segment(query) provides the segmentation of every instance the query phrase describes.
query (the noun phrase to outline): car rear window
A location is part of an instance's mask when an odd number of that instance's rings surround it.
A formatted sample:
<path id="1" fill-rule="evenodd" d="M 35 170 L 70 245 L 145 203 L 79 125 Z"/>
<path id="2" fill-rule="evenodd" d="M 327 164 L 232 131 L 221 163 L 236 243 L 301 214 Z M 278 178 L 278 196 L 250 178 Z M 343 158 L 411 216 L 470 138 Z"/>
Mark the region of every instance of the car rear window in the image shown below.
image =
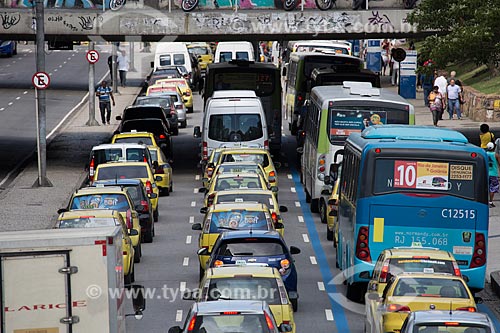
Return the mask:
<path id="1" fill-rule="evenodd" d="M 153 141 L 152 141 L 151 137 L 139 137 L 133 136 L 135 137 L 127 137 L 117 138 L 115 139 L 115 143 L 135 143 L 149 145 L 153 145 Z"/>
<path id="2" fill-rule="evenodd" d="M 244 314 L 229 312 L 226 314 L 224 312 L 214 315 L 209 315 L 197 316 L 194 325 L 193 330 L 188 331 L 191 333 L 225 333 L 240 332 L 244 333 L 249 332 L 256 332 L 271 333 L 267 325 L 263 314 Z"/>
<path id="3" fill-rule="evenodd" d="M 162 124 L 162 121 L 158 119 L 157 121 L 155 120 L 149 120 L 145 121 L 141 120 L 135 121 L 136 120 L 128 121 L 124 122 L 121 131 L 124 132 L 129 132 L 133 130 L 140 131 L 146 131 L 151 133 L 156 134 L 164 133 L 164 128 Z"/>
<path id="4" fill-rule="evenodd" d="M 226 229 L 249 230 L 247 229 L 260 230 L 269 230 L 270 221 L 268 221 L 265 213 L 261 211 L 233 210 L 230 211 L 214 212 L 209 216 L 210 220 L 210 233 L 222 232 Z"/>
<path id="5" fill-rule="evenodd" d="M 205 300 L 209 301 L 224 300 L 254 300 L 265 301 L 270 305 L 276 305 L 281 304 L 280 295 L 276 278 L 250 277 L 236 277 L 211 279 Z"/>
<path id="6" fill-rule="evenodd" d="M 218 170 L 219 173 L 243 173 L 241 172 L 250 173 L 259 173 L 260 171 L 259 167 L 255 164 L 256 165 L 251 165 L 245 164 L 247 165 L 221 165 Z"/>
<path id="7" fill-rule="evenodd" d="M 451 321 L 451 320 L 447 322 L 437 323 L 436 322 L 423 324 L 416 324 L 413 329 L 412 333 L 439 333 L 443 332 L 464 333 L 490 333 L 491 331 L 489 327 L 486 327 L 479 324 L 465 323 L 458 321 Z"/>
<path id="8" fill-rule="evenodd" d="M 164 55 L 160 55 L 159 58 L 159 65 L 162 66 L 167 66 L 171 65 L 171 58 L 170 54 L 166 54 Z"/>
<path id="9" fill-rule="evenodd" d="M 407 277 L 399 279 L 393 293 L 393 296 L 411 296 L 430 297 L 453 298 L 469 298 L 469 296 L 464 285 L 460 280 L 452 279 L 441 279 L 429 277 L 423 278 L 405 278 Z"/>
<path id="10" fill-rule="evenodd" d="M 126 156 L 127 161 L 137 161 L 142 162 L 144 161 L 144 157 L 146 154 L 145 149 L 148 149 L 146 148 L 128 148 L 127 147 L 126 152 L 127 158 Z"/>
<path id="11" fill-rule="evenodd" d="M 448 260 L 438 260 L 426 258 L 391 258 L 389 264 L 389 273 L 394 276 L 398 275 L 399 273 L 406 272 L 412 272 L 435 273 L 445 273 L 454 274 L 454 269 L 452 261 Z"/>
<path id="12" fill-rule="evenodd" d="M 120 223 L 114 219 L 110 217 L 104 218 L 95 217 L 91 216 L 83 217 L 68 219 L 59 221 L 59 228 L 92 228 L 97 227 L 116 226 Z"/>
<path id="13" fill-rule="evenodd" d="M 111 161 L 118 161 L 123 157 L 122 154 L 122 149 L 120 148 L 115 148 L 111 149 L 98 149 L 93 151 L 92 154 L 94 159 L 94 163 L 98 164 L 105 163 Z"/>
<path id="14" fill-rule="evenodd" d="M 282 243 L 277 240 L 271 239 L 248 238 L 239 239 L 229 240 L 225 241 L 218 249 L 217 255 L 222 256 L 279 256 L 287 253 L 287 252 Z"/>
<path id="15" fill-rule="evenodd" d="M 142 188 L 138 185 L 126 185 L 125 187 L 129 196 L 134 203 L 134 205 L 140 205 L 142 200 L 146 200 L 144 193 L 142 192 Z"/>
<path id="16" fill-rule="evenodd" d="M 226 177 L 222 178 L 218 177 L 214 187 L 214 191 L 218 191 L 238 189 L 246 189 L 250 188 L 261 189 L 262 185 L 260 181 L 260 178 L 256 177 L 250 177 L 246 176 L 244 177 L 235 175 L 234 177 Z"/>
<path id="17" fill-rule="evenodd" d="M 147 166 L 138 165 L 134 165 L 126 166 L 122 165 L 120 166 L 113 166 L 99 169 L 95 180 L 117 179 L 140 178 L 148 178 L 149 176 L 147 169 Z"/>
<path id="18" fill-rule="evenodd" d="M 222 158 L 222 162 L 253 162 L 259 164 L 264 168 L 268 166 L 269 166 L 269 159 L 267 155 L 263 153 L 261 154 L 238 153 L 232 154 L 227 153 L 229 154 L 223 154 Z"/>
<path id="19" fill-rule="evenodd" d="M 135 105 L 153 105 L 160 106 L 166 108 L 170 108 L 171 102 L 171 98 L 167 97 L 169 98 L 154 98 L 138 99 L 135 103 Z"/>
<path id="20" fill-rule="evenodd" d="M 233 194 L 229 194 L 219 193 L 217 196 L 216 203 L 227 203 L 250 202 L 255 202 L 266 205 L 271 208 L 275 207 L 274 206 L 274 201 L 271 195 L 265 194 L 251 193 L 247 194 L 242 191 L 241 193 Z"/>
<path id="21" fill-rule="evenodd" d="M 117 210 L 121 212 L 124 212 L 130 209 L 129 203 L 125 195 L 121 194 L 91 194 L 87 195 L 83 195 L 74 197 L 70 205 L 70 209 L 95 209 L 100 208 Z"/>

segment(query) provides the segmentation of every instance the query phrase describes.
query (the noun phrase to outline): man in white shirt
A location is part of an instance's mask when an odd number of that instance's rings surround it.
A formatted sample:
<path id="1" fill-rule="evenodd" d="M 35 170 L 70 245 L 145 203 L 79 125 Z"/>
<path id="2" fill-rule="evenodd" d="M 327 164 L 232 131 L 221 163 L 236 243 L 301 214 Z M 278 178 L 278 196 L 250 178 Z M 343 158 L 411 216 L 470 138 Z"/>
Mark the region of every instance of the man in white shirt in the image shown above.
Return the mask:
<path id="1" fill-rule="evenodd" d="M 457 84 L 456 86 L 455 81 L 456 80 L 452 79 L 446 89 L 448 100 L 448 107 L 449 119 L 453 119 L 453 113 L 455 109 L 457 116 L 457 117 L 460 121 L 461 117 L 460 105 L 461 93 L 461 89 Z"/>
<path id="2" fill-rule="evenodd" d="M 117 58 L 117 65 L 119 73 L 121 85 L 123 87 L 127 86 L 126 85 L 126 75 L 129 69 L 129 59 L 125 52 L 126 51 L 121 51 Z"/>
<path id="3" fill-rule="evenodd" d="M 433 86 L 438 86 L 439 88 L 439 94 L 440 92 L 443 97 L 442 104 L 442 110 L 443 112 L 447 105 L 447 103 L 446 88 L 448 84 L 448 82 L 446 78 L 446 73 L 442 71 L 441 71 L 439 76 L 435 79 Z M 440 120 L 442 120 L 442 112 L 441 111 Z"/>

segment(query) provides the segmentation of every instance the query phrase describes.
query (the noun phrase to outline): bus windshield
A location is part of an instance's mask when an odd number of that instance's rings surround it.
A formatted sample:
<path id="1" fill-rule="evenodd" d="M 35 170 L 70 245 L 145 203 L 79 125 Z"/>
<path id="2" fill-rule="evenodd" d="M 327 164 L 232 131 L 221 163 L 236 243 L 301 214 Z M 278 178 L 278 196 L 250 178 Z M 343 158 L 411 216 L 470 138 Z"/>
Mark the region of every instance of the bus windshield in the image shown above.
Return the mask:
<path id="1" fill-rule="evenodd" d="M 373 186 L 373 194 L 378 195 L 391 193 L 408 191 L 415 192 L 430 192 L 456 196 L 472 200 L 476 200 L 474 174 L 475 164 L 461 161 L 428 160 L 424 159 L 415 160 L 400 158 L 402 159 L 391 159 L 381 158 L 376 160 L 375 165 L 375 174 Z"/>
<path id="2" fill-rule="evenodd" d="M 382 105 L 378 106 L 371 104 L 360 103 L 354 106 L 351 101 L 349 106 L 334 102 L 329 109 L 329 139 L 332 144 L 342 144 L 351 133 L 359 132 L 372 125 L 397 124 L 409 124 L 409 115 L 408 106 L 402 104 L 397 106 L 393 104 L 385 106 Z"/>

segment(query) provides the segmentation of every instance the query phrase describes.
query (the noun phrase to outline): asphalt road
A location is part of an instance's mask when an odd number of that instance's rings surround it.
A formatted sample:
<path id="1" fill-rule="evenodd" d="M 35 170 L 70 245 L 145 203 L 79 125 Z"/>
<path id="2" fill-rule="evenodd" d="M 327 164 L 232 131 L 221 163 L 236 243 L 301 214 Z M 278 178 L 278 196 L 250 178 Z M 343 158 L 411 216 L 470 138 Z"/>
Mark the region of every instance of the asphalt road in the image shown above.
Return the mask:
<path id="1" fill-rule="evenodd" d="M 10 58 L 0 58 L 0 187 L 5 186 L 7 176 L 13 169 L 27 158 L 31 157 L 36 147 L 36 117 L 35 92 L 31 82 L 32 76 L 36 70 L 35 46 L 18 44 L 18 54 Z M 82 100 L 88 91 L 88 63 L 84 57 L 88 47 L 76 46 L 74 51 L 47 51 L 46 58 L 46 72 L 51 76 L 51 85 L 46 91 L 46 120 L 47 134 L 51 132 L 68 113 Z M 105 75 L 108 68 L 106 60 L 102 60 L 96 64 L 96 81 Z M 107 59 L 107 54 L 103 52 L 100 59 Z M 109 47 L 104 47 L 103 51 L 108 51 Z"/>

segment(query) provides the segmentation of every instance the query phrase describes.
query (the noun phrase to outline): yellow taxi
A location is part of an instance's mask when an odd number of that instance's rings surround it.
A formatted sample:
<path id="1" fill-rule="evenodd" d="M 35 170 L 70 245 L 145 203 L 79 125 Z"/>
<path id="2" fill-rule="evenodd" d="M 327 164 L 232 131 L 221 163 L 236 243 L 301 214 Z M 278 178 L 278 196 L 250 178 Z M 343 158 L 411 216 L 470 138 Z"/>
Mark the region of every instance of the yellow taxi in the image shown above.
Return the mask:
<path id="1" fill-rule="evenodd" d="M 112 226 L 121 226 L 123 238 L 122 244 L 123 258 L 123 271 L 125 280 L 125 284 L 129 284 L 135 280 L 134 263 L 134 250 L 130 236 L 137 236 L 138 232 L 134 229 L 128 230 L 125 220 L 117 210 L 103 209 L 98 209 L 82 210 L 78 209 L 61 212 L 58 217 L 55 228 L 88 228 Z"/>
<path id="2" fill-rule="evenodd" d="M 207 43 L 191 43 L 187 45 L 188 53 L 193 54 L 197 57 L 199 67 L 201 72 L 205 72 L 207 68 L 208 64 L 212 63 L 213 61 L 213 57 L 211 49 L 209 44 Z"/>
<path id="3" fill-rule="evenodd" d="M 153 134 L 149 132 L 143 132 L 134 131 L 130 132 L 125 132 L 113 135 L 111 142 L 112 144 L 117 143 L 136 143 L 143 144 L 147 146 L 154 146 L 159 147 Z"/>
<path id="4" fill-rule="evenodd" d="M 210 207 L 205 215 L 203 223 L 194 223 L 191 229 L 201 231 L 199 238 L 199 249 L 208 249 L 209 254 L 212 248 L 220 234 L 225 231 L 238 230 L 274 230 L 279 228 L 283 228 L 283 224 L 274 223 L 272 219 L 271 214 L 267 206 L 263 204 L 253 203 L 221 203 Z M 209 255 L 199 255 L 200 267 L 200 279 L 203 277 Z"/>
<path id="5" fill-rule="evenodd" d="M 201 192 L 205 192 L 204 207 L 209 207 L 213 202 L 216 191 L 236 190 L 259 189 L 268 190 L 272 190 L 273 192 L 277 192 L 277 188 L 273 187 L 271 188 L 266 181 L 261 175 L 254 173 L 244 173 L 236 174 L 229 173 L 225 174 L 219 174 L 214 176 L 211 181 L 208 188 L 201 188 Z"/>
<path id="6" fill-rule="evenodd" d="M 336 249 L 338 242 L 338 209 L 339 189 L 340 177 L 335 182 L 333 186 L 332 192 L 329 198 L 326 206 L 326 210 L 324 213 L 326 218 L 327 228 L 327 240 L 333 241 L 333 245 Z"/>
<path id="7" fill-rule="evenodd" d="M 365 307 L 366 311 L 365 320 L 365 332 L 379 333 L 388 332 L 400 332 L 403 323 L 410 312 L 428 310 L 440 310 L 451 311 L 455 310 L 473 312 L 477 312 L 476 301 L 480 303 L 482 299 L 473 297 L 464 280 L 460 277 L 448 274 L 428 273 L 401 273 L 390 280 L 381 297 L 376 293 L 367 293 Z"/>
<path id="8" fill-rule="evenodd" d="M 225 162 L 253 162 L 261 165 L 265 172 L 265 176 L 270 185 L 278 187 L 278 176 L 276 167 L 277 168 L 281 167 L 279 161 L 275 164 L 273 163 L 271 155 L 268 150 L 260 148 L 231 148 L 229 149 L 224 149 L 220 155 L 218 160 L 216 164 L 221 164 Z"/>
<path id="9" fill-rule="evenodd" d="M 183 299 L 193 299 L 200 302 L 223 300 L 262 300 L 267 302 L 278 326 L 282 324 L 289 324 L 292 328 L 292 332 L 296 332 L 292 306 L 290 301 L 281 276 L 277 268 L 262 264 L 253 265 L 249 264 L 243 265 L 225 265 L 214 268 L 209 268 L 206 272 L 200 284 L 200 291 L 196 300 L 190 295 L 185 295 Z"/>
<path id="10" fill-rule="evenodd" d="M 154 176 L 162 176 L 162 181 L 157 181 L 157 185 L 161 194 L 169 196 L 173 189 L 173 185 L 172 168 L 167 159 L 160 148 L 155 146 L 148 146 L 149 151 L 153 162 L 153 168 Z"/>
<path id="11" fill-rule="evenodd" d="M 159 175 L 154 175 L 148 163 L 146 162 L 113 162 L 109 163 L 98 165 L 95 172 L 94 181 L 100 180 L 119 179 L 138 179 L 142 181 L 146 189 L 146 193 L 149 194 L 155 193 L 157 195 L 150 198 L 153 210 L 153 217 L 155 222 L 157 222 L 159 216 L 158 207 L 159 189 L 156 183 L 158 181 L 162 181 L 163 177 Z"/>
<path id="12" fill-rule="evenodd" d="M 262 175 L 267 181 L 267 178 L 264 170 L 261 165 L 254 162 L 225 162 L 216 166 L 211 165 L 213 170 L 210 177 L 204 178 L 201 180 L 205 183 L 210 183 L 211 179 L 215 174 L 229 173 L 258 173 Z M 210 166 L 208 164 L 207 170 Z"/>
<path id="13" fill-rule="evenodd" d="M 186 79 L 182 78 L 170 78 L 168 79 L 161 79 L 156 81 L 155 84 L 148 87 L 146 94 L 148 96 L 157 94 L 161 94 L 165 90 L 176 90 L 182 97 L 183 101 L 188 113 L 193 113 L 193 94 L 191 89 Z"/>
<path id="14" fill-rule="evenodd" d="M 391 277 L 399 274 L 403 272 L 442 273 L 447 273 L 455 276 L 462 277 L 459 267 L 454 257 L 450 252 L 433 248 L 427 248 L 418 246 L 408 247 L 391 248 L 381 251 L 374 268 L 368 287 L 368 293 L 373 292 L 381 296 L 383 291 Z M 367 271 L 361 274 L 366 275 Z"/>
<path id="15" fill-rule="evenodd" d="M 280 212 L 287 212 L 287 206 L 279 206 L 275 194 L 271 190 L 249 189 L 247 190 L 232 190 L 216 192 L 213 202 L 213 204 L 228 203 L 236 204 L 241 203 L 252 202 L 266 205 L 269 209 L 271 213 L 271 217 L 274 223 L 280 225 L 284 223 Z M 207 206 L 200 209 L 200 213 L 206 213 L 208 210 Z M 283 237 L 284 235 L 284 228 L 276 228 Z"/>
<path id="16" fill-rule="evenodd" d="M 73 194 L 69 202 L 67 208 L 59 209 L 57 214 L 73 210 L 87 210 L 102 209 L 115 210 L 119 212 L 125 221 L 134 249 L 134 262 L 139 262 L 142 255 L 141 244 L 141 229 L 139 217 L 132 200 L 126 188 L 117 186 L 99 186 L 95 187 L 89 187 L 76 190 Z M 136 231 L 134 233 L 132 229 Z"/>
<path id="17" fill-rule="evenodd" d="M 205 164 L 203 178 L 202 177 L 203 187 L 207 188 L 208 187 L 215 168 L 215 163 L 218 161 L 220 154 L 225 148 L 215 148 L 213 150 Z"/>

